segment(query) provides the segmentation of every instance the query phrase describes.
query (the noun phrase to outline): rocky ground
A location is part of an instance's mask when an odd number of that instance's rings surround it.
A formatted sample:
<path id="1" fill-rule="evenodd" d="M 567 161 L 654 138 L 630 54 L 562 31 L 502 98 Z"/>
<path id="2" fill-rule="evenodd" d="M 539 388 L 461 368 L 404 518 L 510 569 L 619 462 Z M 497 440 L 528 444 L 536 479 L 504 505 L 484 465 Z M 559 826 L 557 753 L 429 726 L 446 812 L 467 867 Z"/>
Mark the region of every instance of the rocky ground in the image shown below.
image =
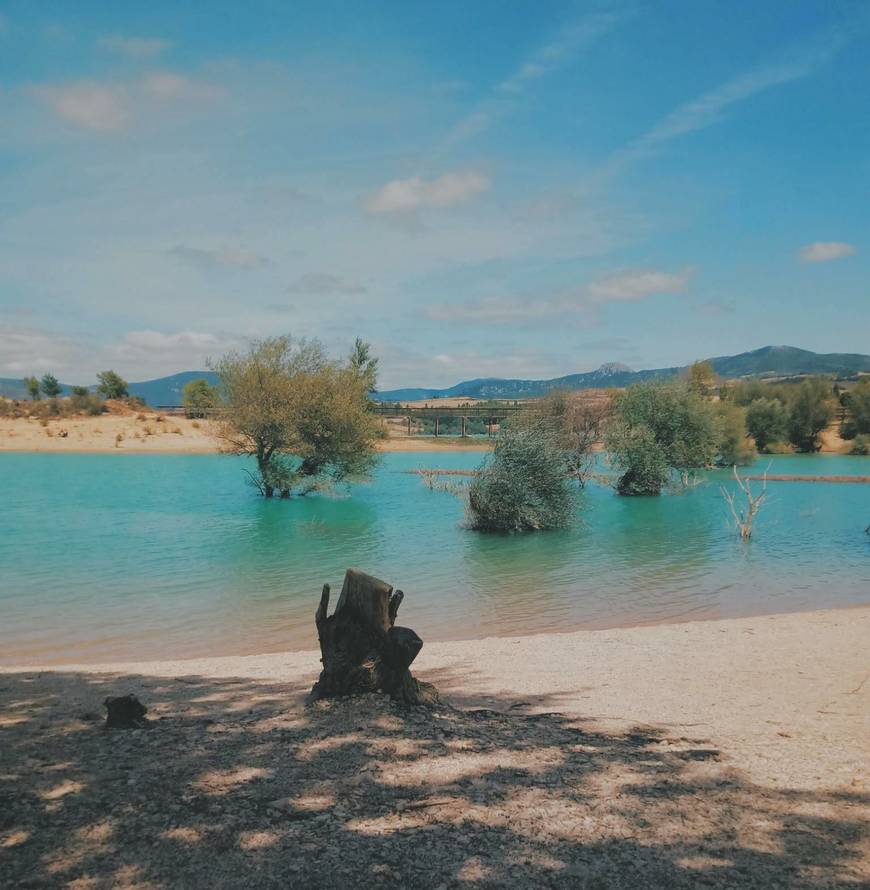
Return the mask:
<path id="1" fill-rule="evenodd" d="M 701 730 L 643 725 L 610 734 L 558 713 L 526 714 L 523 702 L 503 700 L 496 709 L 401 709 L 380 695 L 300 707 L 301 684 L 192 676 L 169 678 L 123 675 L 19 672 L 0 676 L 0 886 L 21 888 L 368 887 L 810 888 L 870 886 L 867 794 L 858 789 L 798 790 L 753 784 Z M 149 707 L 147 728 L 105 730 L 101 702 L 105 696 L 135 691 Z"/>

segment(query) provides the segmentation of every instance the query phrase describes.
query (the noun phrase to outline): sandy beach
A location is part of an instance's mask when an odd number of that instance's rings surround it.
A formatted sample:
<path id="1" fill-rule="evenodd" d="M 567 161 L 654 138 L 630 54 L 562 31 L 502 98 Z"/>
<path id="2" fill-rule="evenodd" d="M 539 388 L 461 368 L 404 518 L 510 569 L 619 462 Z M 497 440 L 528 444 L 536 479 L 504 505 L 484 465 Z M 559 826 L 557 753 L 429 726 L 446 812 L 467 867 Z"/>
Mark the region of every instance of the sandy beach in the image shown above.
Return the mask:
<path id="1" fill-rule="evenodd" d="M 165 415 L 147 410 L 102 415 L 97 417 L 77 417 L 53 419 L 42 422 L 34 418 L 18 418 L 0 417 L 0 451 L 70 453 L 128 453 L 207 454 L 220 452 L 220 443 L 214 434 L 214 426 L 206 420 L 193 420 L 177 415 Z M 381 452 L 450 451 L 487 451 L 492 447 L 489 440 L 481 439 L 394 435 L 377 444 Z"/>
<path id="2" fill-rule="evenodd" d="M 870 878 L 867 826 L 870 822 L 870 607 L 647 627 L 426 644 L 414 672 L 437 686 L 445 704 L 405 714 L 380 695 L 303 707 L 303 696 L 317 675 L 318 652 L 306 652 L 186 661 L 3 669 L 0 675 L 0 788 L 6 815 L 0 827 L 0 871 L 14 887 L 25 874 L 40 885 L 112 886 L 234 886 L 233 875 L 254 874 L 260 886 L 339 886 L 632 887 L 857 887 Z M 134 692 L 149 706 L 149 730 L 105 732 L 99 716 L 105 695 Z"/>

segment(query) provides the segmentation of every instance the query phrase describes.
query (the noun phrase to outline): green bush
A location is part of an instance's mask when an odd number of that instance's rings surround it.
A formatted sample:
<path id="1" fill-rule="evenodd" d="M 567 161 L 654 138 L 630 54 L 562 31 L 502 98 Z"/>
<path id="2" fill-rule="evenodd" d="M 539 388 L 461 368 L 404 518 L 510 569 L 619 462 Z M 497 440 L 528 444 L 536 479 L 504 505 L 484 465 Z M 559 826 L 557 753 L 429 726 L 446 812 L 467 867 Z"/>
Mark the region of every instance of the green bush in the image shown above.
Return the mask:
<path id="1" fill-rule="evenodd" d="M 781 441 L 768 442 L 763 453 L 774 455 L 788 454 L 793 453 L 794 449 L 789 443 Z"/>
<path id="2" fill-rule="evenodd" d="M 553 432 L 546 429 L 506 429 L 499 437 L 492 454 L 483 465 L 480 475 L 473 480 L 468 489 L 468 523 L 471 528 L 483 531 L 528 531 L 565 527 L 573 521 L 575 510 L 575 491 L 568 477 L 570 470 L 566 453 Z"/>
<path id="3" fill-rule="evenodd" d="M 854 439 L 849 453 L 853 455 L 865 456 L 870 455 L 870 434 L 859 434 Z"/>
<path id="4" fill-rule="evenodd" d="M 753 461 L 756 455 L 756 448 L 747 437 L 746 418 L 746 410 L 740 406 L 726 401 L 719 402 L 716 406 L 720 428 L 719 450 L 716 459 L 716 463 L 721 466 L 749 465 Z"/>
<path id="5" fill-rule="evenodd" d="M 822 378 L 806 379 L 797 387 L 791 400 L 789 414 L 789 440 L 799 452 L 817 452 L 820 446 L 819 435 L 834 419 L 836 407 L 830 382 Z"/>
<path id="6" fill-rule="evenodd" d="M 219 404 L 219 392 L 217 388 L 209 384 L 205 378 L 199 378 L 189 381 L 183 388 L 182 401 L 187 418 L 203 418 Z"/>
<path id="7" fill-rule="evenodd" d="M 616 489 L 623 494 L 658 494 L 670 472 L 677 473 L 685 485 L 696 469 L 712 465 L 720 448 L 721 429 L 714 405 L 682 383 L 649 381 L 630 386 L 614 398 L 614 416 L 607 427 L 605 438 L 611 461 L 622 475 Z"/>
<path id="8" fill-rule="evenodd" d="M 859 435 L 870 434 L 870 382 L 862 382 L 853 389 L 845 393 L 843 397 L 843 403 L 848 411 L 848 416 L 842 425 L 841 434 L 844 439 L 852 439 Z"/>
<path id="9" fill-rule="evenodd" d="M 767 451 L 770 444 L 776 442 L 780 442 L 786 438 L 788 426 L 788 412 L 782 402 L 777 399 L 763 397 L 752 400 L 749 404 L 746 411 L 746 425 L 749 433 L 754 440 L 759 451 Z"/>
<path id="10" fill-rule="evenodd" d="M 122 377 L 112 370 L 108 370 L 97 374 L 98 384 L 97 391 L 106 399 L 122 400 L 128 396 L 128 384 Z"/>

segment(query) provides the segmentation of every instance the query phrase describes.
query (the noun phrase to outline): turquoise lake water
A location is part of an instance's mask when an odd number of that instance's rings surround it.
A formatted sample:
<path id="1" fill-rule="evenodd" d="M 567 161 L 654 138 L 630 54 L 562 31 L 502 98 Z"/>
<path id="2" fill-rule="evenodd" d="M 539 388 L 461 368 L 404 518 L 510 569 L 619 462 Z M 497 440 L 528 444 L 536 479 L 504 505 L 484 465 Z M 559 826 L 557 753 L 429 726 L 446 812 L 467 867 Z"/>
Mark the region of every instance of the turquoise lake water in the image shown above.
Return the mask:
<path id="1" fill-rule="evenodd" d="M 241 459 L 225 456 L 0 454 L 0 661 L 5 664 L 219 655 L 317 647 L 313 616 L 323 582 L 332 583 L 336 598 L 346 566 L 358 566 L 406 591 L 400 619 L 427 640 L 588 628 L 830 607 L 870 602 L 870 484 L 772 483 L 751 544 L 743 544 L 732 531 L 719 486 L 730 482 L 728 472 L 711 472 L 700 487 L 658 498 L 622 499 L 606 488 L 590 484 L 580 497 L 578 524 L 568 531 L 506 536 L 477 534 L 462 527 L 463 505 L 453 494 L 429 491 L 410 470 L 421 467 L 467 469 L 480 464 L 480 453 L 386 454 L 371 482 L 353 487 L 348 495 L 265 501 L 244 484 Z M 772 459 L 770 473 L 870 475 L 870 457 L 786 456 Z"/>

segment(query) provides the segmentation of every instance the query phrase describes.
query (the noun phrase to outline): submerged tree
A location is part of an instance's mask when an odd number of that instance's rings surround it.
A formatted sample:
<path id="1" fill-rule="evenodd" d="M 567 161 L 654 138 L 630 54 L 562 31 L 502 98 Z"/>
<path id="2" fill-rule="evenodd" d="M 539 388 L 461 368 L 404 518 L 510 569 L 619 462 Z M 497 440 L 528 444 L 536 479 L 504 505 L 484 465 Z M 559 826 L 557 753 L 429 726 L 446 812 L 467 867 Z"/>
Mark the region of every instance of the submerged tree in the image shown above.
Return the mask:
<path id="1" fill-rule="evenodd" d="M 570 482 L 571 469 L 566 451 L 551 430 L 543 426 L 536 429 L 506 429 L 500 436 L 492 453 L 468 488 L 468 519 L 470 528 L 483 531 L 521 531 L 560 528 L 571 524 L 575 510 L 575 491 Z"/>
<path id="2" fill-rule="evenodd" d="M 630 386 L 615 397 L 613 418 L 607 427 L 605 441 L 613 463 L 621 472 L 616 488 L 622 495 L 658 495 L 672 473 L 676 473 L 684 485 L 688 483 L 696 470 L 713 464 L 720 444 L 720 428 L 713 404 L 691 390 L 686 383 L 649 381 Z"/>
<path id="3" fill-rule="evenodd" d="M 375 442 L 383 430 L 378 418 L 368 410 L 368 380 L 354 369 L 329 361 L 319 341 L 295 340 L 286 336 L 254 342 L 246 353 L 231 352 L 217 363 L 223 401 L 219 433 L 232 453 L 252 455 L 258 465 L 250 480 L 266 498 L 278 493 L 285 498 L 295 491 L 301 495 L 328 481 L 334 482 L 365 474 L 375 459 Z"/>
<path id="4" fill-rule="evenodd" d="M 611 403 L 609 398 L 591 398 L 585 394 L 558 389 L 530 403 L 509 422 L 512 428 L 520 430 L 531 430 L 544 427 L 550 432 L 559 446 L 563 449 L 570 472 L 582 486 L 593 469 L 595 457 L 594 446 L 601 441 L 605 424 L 611 413 Z"/>
<path id="5" fill-rule="evenodd" d="M 750 541 L 755 519 L 767 495 L 767 472 L 764 473 L 761 493 L 753 494 L 749 480 L 739 476 L 736 466 L 733 466 L 733 474 L 739 489 L 745 498 L 746 508 L 735 506 L 735 494 L 721 485 L 721 492 L 729 507 L 735 522 L 736 527 L 743 541 Z"/>

